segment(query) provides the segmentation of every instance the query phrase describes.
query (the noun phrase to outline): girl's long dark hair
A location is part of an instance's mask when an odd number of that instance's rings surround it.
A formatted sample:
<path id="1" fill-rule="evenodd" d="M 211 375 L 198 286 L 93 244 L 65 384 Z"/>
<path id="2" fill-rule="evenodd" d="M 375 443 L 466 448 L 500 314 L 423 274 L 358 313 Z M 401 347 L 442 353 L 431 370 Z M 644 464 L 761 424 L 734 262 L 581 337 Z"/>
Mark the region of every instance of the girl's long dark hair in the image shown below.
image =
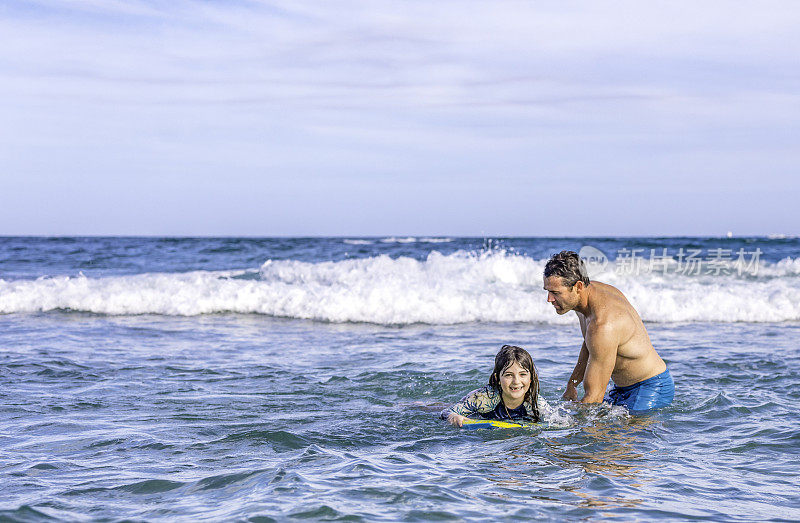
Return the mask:
<path id="1" fill-rule="evenodd" d="M 500 376 L 509 366 L 516 362 L 530 373 L 531 381 L 530 386 L 526 394 L 525 401 L 529 402 L 532 408 L 533 416 L 533 421 L 540 422 L 540 415 L 538 407 L 538 401 L 539 383 L 538 374 L 530 354 L 524 349 L 517 346 L 507 345 L 503 345 L 495 358 L 495 364 L 494 369 L 489 379 L 489 385 L 493 387 L 502 396 L 502 390 L 500 384 Z"/>

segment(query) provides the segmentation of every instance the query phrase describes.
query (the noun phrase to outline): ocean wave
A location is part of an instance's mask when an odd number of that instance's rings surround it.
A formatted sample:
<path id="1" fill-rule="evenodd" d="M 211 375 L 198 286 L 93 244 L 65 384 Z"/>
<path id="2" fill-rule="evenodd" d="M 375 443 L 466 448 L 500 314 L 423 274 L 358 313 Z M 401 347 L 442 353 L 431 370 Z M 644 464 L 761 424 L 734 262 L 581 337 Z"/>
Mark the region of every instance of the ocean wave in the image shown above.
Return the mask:
<path id="1" fill-rule="evenodd" d="M 402 238 L 392 237 L 387 237 L 389 238 L 384 238 L 379 241 L 382 243 L 399 243 L 403 244 L 410 243 L 416 243 L 417 239 L 414 237 L 406 237 Z"/>
<path id="2" fill-rule="evenodd" d="M 496 250 L 479 253 L 458 252 L 446 255 L 433 251 L 425 260 L 385 256 L 316 263 L 287 260 L 268 260 L 261 268 L 248 271 L 198 271 L 182 273 L 156 273 L 107 277 L 50 277 L 33 280 L 0 281 L 0 313 L 70 310 L 114 315 L 153 314 L 186 316 L 234 312 L 334 322 L 363 322 L 391 325 L 420 323 L 437 324 L 489 322 L 568 323 L 574 321 L 571 315 L 558 316 L 546 301 L 541 279 L 545 261 Z M 631 274 L 614 261 L 603 267 L 593 267 L 592 278 L 614 285 L 624 292 L 646 322 L 776 322 L 800 320 L 800 259 L 787 258 L 776 263 L 759 263 L 757 273 L 707 274 L 686 275 L 644 268 Z"/>
<path id="3" fill-rule="evenodd" d="M 343 243 L 351 245 L 372 245 L 374 242 L 370 240 L 358 239 L 345 239 L 344 238 Z"/>
<path id="4" fill-rule="evenodd" d="M 429 243 L 433 244 L 440 243 L 449 243 L 454 241 L 454 239 L 445 237 L 441 238 L 437 237 L 427 237 L 423 238 L 407 237 L 401 238 L 390 237 L 377 240 L 381 243 L 397 243 L 401 244 L 422 243 Z M 343 243 L 351 245 L 371 245 L 376 242 L 372 240 L 360 239 L 344 239 Z"/>
<path id="5" fill-rule="evenodd" d="M 397 243 L 401 244 L 424 243 L 429 243 L 433 244 L 440 243 L 449 243 L 454 241 L 454 239 L 449 237 L 425 237 L 421 238 L 411 237 L 388 237 L 378 240 L 382 243 Z"/>
<path id="6" fill-rule="evenodd" d="M 423 238 L 419 239 L 420 242 L 425 243 L 449 243 L 454 241 L 454 239 L 445 237 L 444 238 L 430 237 L 426 237 L 428 238 Z"/>

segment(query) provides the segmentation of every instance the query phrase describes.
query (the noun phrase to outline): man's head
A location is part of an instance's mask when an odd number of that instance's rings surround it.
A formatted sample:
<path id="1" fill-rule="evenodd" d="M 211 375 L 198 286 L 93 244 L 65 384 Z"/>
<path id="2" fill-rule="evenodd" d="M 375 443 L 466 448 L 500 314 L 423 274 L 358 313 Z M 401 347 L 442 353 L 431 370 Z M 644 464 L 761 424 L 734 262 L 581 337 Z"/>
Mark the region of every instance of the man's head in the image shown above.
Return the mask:
<path id="1" fill-rule="evenodd" d="M 545 266 L 544 273 L 544 288 L 548 293 L 547 301 L 553 304 L 558 314 L 564 314 L 575 308 L 580 302 L 581 294 L 589 283 L 588 274 L 584 263 L 574 251 L 563 251 L 552 256 Z"/>

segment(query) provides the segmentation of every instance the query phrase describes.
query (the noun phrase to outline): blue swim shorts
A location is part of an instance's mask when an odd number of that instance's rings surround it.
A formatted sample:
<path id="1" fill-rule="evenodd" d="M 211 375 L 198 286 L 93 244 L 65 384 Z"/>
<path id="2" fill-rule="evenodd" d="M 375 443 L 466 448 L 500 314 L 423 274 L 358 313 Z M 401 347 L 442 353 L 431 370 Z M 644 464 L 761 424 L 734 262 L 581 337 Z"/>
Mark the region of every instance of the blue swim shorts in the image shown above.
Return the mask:
<path id="1" fill-rule="evenodd" d="M 672 402 L 674 395 L 674 383 L 668 368 L 663 373 L 626 387 L 615 386 L 607 392 L 604 401 L 615 405 L 625 406 L 632 412 L 642 412 L 665 407 Z"/>

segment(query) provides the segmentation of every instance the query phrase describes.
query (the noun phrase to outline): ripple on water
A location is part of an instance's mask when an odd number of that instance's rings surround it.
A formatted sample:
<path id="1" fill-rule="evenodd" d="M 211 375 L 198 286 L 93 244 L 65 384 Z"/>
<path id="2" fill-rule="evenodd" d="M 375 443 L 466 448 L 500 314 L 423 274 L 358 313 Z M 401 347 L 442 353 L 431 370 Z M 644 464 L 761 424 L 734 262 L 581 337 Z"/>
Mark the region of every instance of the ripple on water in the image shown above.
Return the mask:
<path id="1" fill-rule="evenodd" d="M 187 485 L 183 482 L 160 479 L 150 479 L 116 487 L 115 490 L 127 492 L 134 494 L 140 494 L 144 495 L 149 494 L 156 494 L 170 491 Z"/>
<path id="2" fill-rule="evenodd" d="M 277 451 L 285 451 L 301 449 L 307 447 L 310 443 L 306 438 L 290 431 L 280 430 L 253 429 L 240 432 L 236 432 L 228 435 L 220 439 L 210 442 L 211 445 L 215 445 L 233 442 L 243 442 L 253 444 L 270 444 Z"/>
<path id="3" fill-rule="evenodd" d="M 12 522 L 50 521 L 58 521 L 58 518 L 52 517 L 44 512 L 35 509 L 28 505 L 22 505 L 14 510 L 0 510 L 0 520 Z"/>
<path id="4" fill-rule="evenodd" d="M 24 348 L 9 362 L 23 367 L 0 366 L 5 404 L 2 411 L 3 496 L 9 500 L 0 519 L 43 520 L 50 514 L 61 519 L 142 520 L 207 518 L 217 520 L 356 519 L 477 520 L 524 518 L 544 520 L 598 519 L 645 520 L 798 518 L 796 466 L 800 441 L 796 420 L 797 379 L 793 349 L 761 356 L 727 351 L 716 327 L 655 326 L 653 335 L 668 329 L 681 342 L 670 365 L 679 394 L 672 406 L 653 416 L 629 416 L 605 407 L 574 409 L 555 400 L 571 365 L 562 360 L 564 336 L 539 325 L 382 328 L 232 317 L 182 319 L 68 318 L 93 328 L 95 340 L 120 335 L 108 323 L 162 322 L 168 335 L 113 339 L 94 352 L 70 338 L 58 349 L 81 368 L 46 353 L 29 355 Z M 559 356 L 538 358 L 545 397 L 570 415 L 565 425 L 527 430 L 461 431 L 436 418 L 443 405 L 484 382 L 497 344 L 512 327 L 521 339 L 529 335 L 544 342 L 540 352 Z M 430 357 L 441 346 L 453 344 L 453 332 L 464 346 L 447 353 L 446 365 Z M 304 348 L 302 357 L 287 357 L 286 345 Z M 791 346 L 791 340 L 773 336 L 769 341 Z M 699 333 L 714 342 L 691 339 Z"/>

